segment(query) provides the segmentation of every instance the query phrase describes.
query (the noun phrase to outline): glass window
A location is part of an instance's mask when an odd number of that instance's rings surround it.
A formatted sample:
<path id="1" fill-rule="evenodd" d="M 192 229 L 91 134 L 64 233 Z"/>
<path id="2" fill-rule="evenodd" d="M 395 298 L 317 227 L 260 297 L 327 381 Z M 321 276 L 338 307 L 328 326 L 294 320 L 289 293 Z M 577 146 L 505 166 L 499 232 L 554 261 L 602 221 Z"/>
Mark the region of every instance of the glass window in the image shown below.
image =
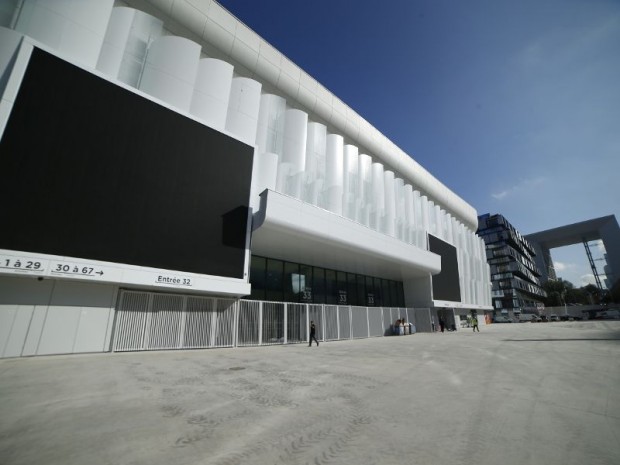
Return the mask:
<path id="1" fill-rule="evenodd" d="M 326 282 L 326 293 L 325 291 L 326 299 L 326 303 L 334 305 L 338 304 L 338 291 L 337 278 L 336 271 L 332 270 L 325 270 Z"/>
<path id="2" fill-rule="evenodd" d="M 347 291 L 347 273 L 338 271 L 336 273 L 336 280 L 337 302 L 338 305 L 349 305 L 349 297 Z"/>
<path id="3" fill-rule="evenodd" d="M 285 262 L 284 265 L 284 301 L 289 302 L 298 302 L 300 297 L 302 284 L 299 272 L 299 266 L 297 263 Z"/>
<path id="4" fill-rule="evenodd" d="M 332 270 L 257 256 L 252 256 L 250 267 L 250 280 L 252 287 L 251 299 L 284 302 L 321 303 L 333 305 L 346 305 L 400 307 L 405 307 L 403 282 Z"/>
<path id="5" fill-rule="evenodd" d="M 401 282 L 397 282 L 397 289 L 398 301 L 398 305 L 401 307 L 405 307 L 404 290 L 403 283 Z"/>
<path id="6" fill-rule="evenodd" d="M 313 303 L 326 303 L 326 298 L 325 275 L 325 269 L 318 267 L 313 267 L 313 279 L 312 283 Z"/>
<path id="7" fill-rule="evenodd" d="M 383 300 L 383 306 L 388 307 L 392 307 L 390 295 L 389 281 L 385 279 L 381 279 L 382 296 Z"/>
<path id="8" fill-rule="evenodd" d="M 283 301 L 283 262 L 279 260 L 269 259 L 267 260 L 266 283 L 266 299 L 270 301 Z"/>
<path id="9" fill-rule="evenodd" d="M 364 305 L 357 302 L 357 282 L 356 275 L 348 272 L 347 277 L 347 299 L 349 305 Z"/>
<path id="10" fill-rule="evenodd" d="M 303 265 L 299 265 L 300 293 L 300 302 L 307 303 L 311 303 L 314 301 L 313 296 L 313 270 L 311 266 Z"/>
<path id="11" fill-rule="evenodd" d="M 266 268 L 266 258 L 262 257 L 252 256 L 251 259 L 250 273 L 251 293 L 250 298 L 256 300 L 265 300 L 266 276 L 265 278 Z"/>
<path id="12" fill-rule="evenodd" d="M 390 305 L 393 307 L 397 307 L 399 302 L 397 288 L 396 284 L 398 284 L 394 281 L 389 281 L 390 291 Z"/>
<path id="13" fill-rule="evenodd" d="M 374 295 L 375 305 L 378 306 L 384 306 L 385 304 L 382 291 L 382 282 L 380 278 L 373 278 L 374 284 Z"/>
<path id="14" fill-rule="evenodd" d="M 356 305 L 363 306 L 367 306 L 366 285 L 366 277 L 363 275 L 356 275 L 357 286 Z"/>
<path id="15" fill-rule="evenodd" d="M 377 303 L 377 299 L 375 295 L 374 278 L 367 276 L 365 278 L 365 296 L 366 306 L 371 307 L 381 305 Z"/>

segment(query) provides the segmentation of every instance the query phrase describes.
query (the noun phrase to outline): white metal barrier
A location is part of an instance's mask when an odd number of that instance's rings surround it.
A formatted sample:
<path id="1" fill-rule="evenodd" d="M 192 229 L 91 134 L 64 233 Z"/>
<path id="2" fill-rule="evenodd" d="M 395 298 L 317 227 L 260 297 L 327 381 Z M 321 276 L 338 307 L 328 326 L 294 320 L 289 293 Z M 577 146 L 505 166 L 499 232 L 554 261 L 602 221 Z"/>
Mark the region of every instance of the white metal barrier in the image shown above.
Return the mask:
<path id="1" fill-rule="evenodd" d="M 320 341 L 328 341 L 375 337 L 390 335 L 392 326 L 396 320 L 403 319 L 416 325 L 416 309 L 408 308 L 345 306 L 240 300 L 123 290 L 119 297 L 112 341 L 112 351 L 123 351 L 250 346 L 303 343 L 308 342 L 310 322 L 314 322 L 317 329 L 316 337 Z"/>

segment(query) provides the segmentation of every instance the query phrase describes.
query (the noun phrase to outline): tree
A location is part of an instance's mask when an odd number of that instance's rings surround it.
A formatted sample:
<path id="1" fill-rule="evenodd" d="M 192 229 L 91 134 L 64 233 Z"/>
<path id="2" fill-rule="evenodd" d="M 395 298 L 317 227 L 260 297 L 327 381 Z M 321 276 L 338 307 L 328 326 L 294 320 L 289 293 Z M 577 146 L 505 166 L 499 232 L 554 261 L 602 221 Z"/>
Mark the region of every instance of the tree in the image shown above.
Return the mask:
<path id="1" fill-rule="evenodd" d="M 564 297 L 568 289 L 573 289 L 574 287 L 571 283 L 560 278 L 556 280 L 550 280 L 544 283 L 543 287 L 547 294 L 547 297 L 543 301 L 546 307 L 561 306 L 564 304 Z"/>
<path id="2" fill-rule="evenodd" d="M 607 294 L 608 299 L 610 303 L 620 303 L 620 279 L 618 279 L 611 288 Z"/>
<path id="3" fill-rule="evenodd" d="M 598 304 L 600 301 L 601 295 L 600 291 L 597 286 L 596 286 L 592 284 L 589 284 L 583 287 L 583 289 L 587 296 L 587 304 Z"/>

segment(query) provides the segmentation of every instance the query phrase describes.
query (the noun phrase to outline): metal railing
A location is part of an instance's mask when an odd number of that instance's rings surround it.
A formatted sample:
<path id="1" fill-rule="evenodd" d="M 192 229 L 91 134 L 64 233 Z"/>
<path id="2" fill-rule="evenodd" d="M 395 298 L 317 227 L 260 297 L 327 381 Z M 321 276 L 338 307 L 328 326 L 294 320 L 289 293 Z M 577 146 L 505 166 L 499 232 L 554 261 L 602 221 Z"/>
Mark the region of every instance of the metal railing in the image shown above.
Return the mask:
<path id="1" fill-rule="evenodd" d="M 316 336 L 320 342 L 385 336 L 392 334 L 391 328 L 396 320 L 401 319 L 416 325 L 416 312 L 423 312 L 429 309 L 347 306 L 242 300 L 123 290 L 120 295 L 116 313 L 111 350 L 120 351 L 256 346 L 303 343 L 308 342 L 310 322 L 314 321 L 317 329 Z"/>

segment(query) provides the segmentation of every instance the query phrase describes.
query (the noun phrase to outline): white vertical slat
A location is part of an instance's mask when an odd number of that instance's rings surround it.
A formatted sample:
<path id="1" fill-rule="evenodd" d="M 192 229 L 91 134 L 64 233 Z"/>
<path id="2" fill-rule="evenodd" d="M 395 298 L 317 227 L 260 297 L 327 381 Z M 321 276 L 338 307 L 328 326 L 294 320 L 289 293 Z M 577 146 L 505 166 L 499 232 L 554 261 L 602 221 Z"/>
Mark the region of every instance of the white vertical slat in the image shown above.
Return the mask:
<path id="1" fill-rule="evenodd" d="M 183 348 L 184 346 L 184 342 L 186 319 L 186 314 L 187 296 L 184 296 L 183 299 L 181 312 L 180 319 L 180 324 L 179 337 L 178 348 Z"/>
<path id="2" fill-rule="evenodd" d="M 284 302 L 283 309 L 283 317 L 284 321 L 283 328 L 283 343 L 286 344 L 288 343 L 288 330 L 287 332 L 288 326 L 288 322 L 287 318 L 288 310 L 288 304 Z"/>
<path id="3" fill-rule="evenodd" d="M 384 330 L 389 331 L 393 322 L 391 318 L 391 312 L 389 308 L 382 307 L 383 318 L 383 322 Z"/>
<path id="4" fill-rule="evenodd" d="M 324 336 L 324 340 L 338 340 L 339 336 L 338 307 L 331 305 L 323 305 L 324 316 L 323 322 L 324 328 L 323 334 Z"/>
<path id="5" fill-rule="evenodd" d="M 351 339 L 352 332 L 351 315 L 351 310 L 349 306 L 338 306 L 339 324 L 339 339 Z"/>
<path id="6" fill-rule="evenodd" d="M 260 345 L 260 330 L 261 326 L 260 321 L 260 308 L 263 302 L 255 301 L 239 301 L 239 320 L 237 326 L 237 331 L 238 335 L 237 346 L 241 346 Z"/>
<path id="7" fill-rule="evenodd" d="M 262 345 L 263 339 L 262 341 L 263 329 L 263 307 L 264 303 L 260 301 L 259 310 L 259 329 L 258 336 L 259 340 L 258 341 L 259 345 Z"/>

